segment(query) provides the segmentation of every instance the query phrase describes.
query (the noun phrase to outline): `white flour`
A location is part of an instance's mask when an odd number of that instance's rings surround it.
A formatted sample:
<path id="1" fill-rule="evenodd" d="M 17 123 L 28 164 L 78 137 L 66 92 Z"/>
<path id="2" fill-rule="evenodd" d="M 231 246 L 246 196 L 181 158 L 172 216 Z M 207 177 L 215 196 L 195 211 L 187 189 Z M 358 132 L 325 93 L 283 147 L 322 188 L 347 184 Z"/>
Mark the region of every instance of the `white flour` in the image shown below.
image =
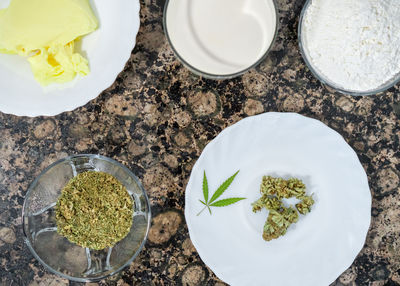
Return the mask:
<path id="1" fill-rule="evenodd" d="M 379 87 L 391 80 L 394 76 L 400 72 L 400 0 L 312 0 L 305 15 L 303 26 L 303 37 L 305 48 L 314 67 L 330 81 L 347 90 L 358 91 L 368 91 Z"/>

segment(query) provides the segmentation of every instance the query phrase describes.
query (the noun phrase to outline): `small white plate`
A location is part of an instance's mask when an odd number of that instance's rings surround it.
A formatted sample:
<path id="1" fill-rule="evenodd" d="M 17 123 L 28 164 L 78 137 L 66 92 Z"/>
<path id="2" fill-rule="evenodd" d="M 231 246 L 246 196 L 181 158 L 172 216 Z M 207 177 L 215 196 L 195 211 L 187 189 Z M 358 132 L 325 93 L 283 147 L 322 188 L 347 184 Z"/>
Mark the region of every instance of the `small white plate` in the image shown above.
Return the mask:
<path id="1" fill-rule="evenodd" d="M 130 56 L 136 41 L 136 37 L 140 24 L 139 12 L 140 5 L 138 0 L 119 0 L 115 1 L 103 0 L 91 0 L 91 5 L 99 21 L 99 29 L 84 37 L 81 43 L 82 54 L 88 59 L 91 71 L 89 75 L 82 77 L 77 77 L 74 81 L 64 84 L 55 84 L 44 88 L 34 80 L 29 64 L 26 59 L 17 55 L 10 55 L 0 54 L 0 111 L 21 116 L 55 115 L 65 111 L 69 111 L 85 104 L 96 97 L 113 83 L 118 75 L 123 69 Z M 0 9 L 8 6 L 9 0 L 0 0 Z"/>
<path id="2" fill-rule="evenodd" d="M 247 118 L 222 131 L 212 142 L 207 145 L 194 167 L 186 189 L 185 208 L 185 215 L 191 239 L 201 258 L 219 278 L 231 285 L 258 285 L 286 286 L 301 285 L 314 286 L 329 285 L 344 271 L 349 267 L 363 246 L 370 223 L 371 197 L 366 174 L 355 153 L 339 134 L 319 121 L 291 113 L 267 113 Z M 263 175 L 279 176 L 284 178 L 295 177 L 302 179 L 306 185 L 308 194 L 314 193 L 315 204 L 311 212 L 305 216 L 300 215 L 299 221 L 290 227 L 286 235 L 278 239 L 267 242 L 262 239 L 263 226 L 268 214 L 266 210 L 253 214 L 251 204 L 260 197 L 259 186 Z M 221 183 L 238 170 L 241 170 L 231 185 L 220 198 L 235 197 L 246 197 L 247 199 L 230 206 L 220 208 L 214 207 L 212 215 L 205 211 L 197 216 L 203 206 L 198 199 L 203 199 L 202 184 L 204 170 L 206 171 L 211 196 Z"/>

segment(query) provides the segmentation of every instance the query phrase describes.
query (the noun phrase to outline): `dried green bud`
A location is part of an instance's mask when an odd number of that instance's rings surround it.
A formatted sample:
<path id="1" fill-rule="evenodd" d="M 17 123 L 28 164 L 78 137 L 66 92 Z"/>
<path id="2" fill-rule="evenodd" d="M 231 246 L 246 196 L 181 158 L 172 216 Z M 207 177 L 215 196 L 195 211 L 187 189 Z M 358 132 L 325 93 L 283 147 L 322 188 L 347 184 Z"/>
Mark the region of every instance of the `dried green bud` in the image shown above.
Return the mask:
<path id="1" fill-rule="evenodd" d="M 259 199 L 253 203 L 252 202 L 253 212 L 261 211 L 260 210 L 264 207 L 264 203 L 262 198 Z"/>
<path id="2" fill-rule="evenodd" d="M 65 237 L 70 241 L 81 246 L 97 250 L 112 246 L 117 242 L 121 240 L 129 233 L 133 219 L 133 201 L 126 189 L 116 178 L 109 174 L 101 172 L 88 171 L 79 174 L 68 182 L 62 191 L 56 205 L 56 212 L 57 232 Z"/>
<path id="3" fill-rule="evenodd" d="M 253 212 L 256 212 L 260 210 L 265 207 L 266 209 L 271 210 L 278 210 L 282 207 L 282 203 L 278 198 L 273 196 L 268 195 L 262 197 L 258 200 L 252 204 L 253 208 Z"/>
<path id="4" fill-rule="evenodd" d="M 296 210 L 291 206 L 289 208 L 285 208 L 283 213 L 282 214 L 288 222 L 292 223 L 296 223 L 298 220 L 299 215 L 298 214 Z"/>
<path id="5" fill-rule="evenodd" d="M 285 234 L 287 229 L 284 225 L 283 223 L 283 219 L 280 215 L 274 214 L 273 215 L 269 215 L 266 222 L 264 226 L 263 237 L 264 240 L 269 241 L 273 239 L 275 239 Z M 280 222 L 280 225 L 276 223 L 277 220 L 279 224 Z"/>
<path id="6" fill-rule="evenodd" d="M 275 210 L 277 211 L 281 209 L 283 205 L 281 201 L 276 197 L 269 197 L 269 196 L 265 198 L 264 203 L 265 207 L 270 210 Z"/>
<path id="7" fill-rule="evenodd" d="M 291 223 L 287 219 L 285 215 L 283 215 L 287 212 L 285 207 L 281 212 L 273 210 L 270 210 L 267 220 L 264 226 L 264 230 L 263 235 L 264 240 L 268 241 L 272 239 L 275 239 L 285 234 L 287 230 Z"/>
<path id="8" fill-rule="evenodd" d="M 289 188 L 291 193 L 291 197 L 295 197 L 297 198 L 305 195 L 305 190 L 306 188 L 304 184 L 301 180 L 294 178 L 289 178 L 291 179 L 287 180 L 288 184 L 288 188 Z"/>
<path id="9" fill-rule="evenodd" d="M 299 212 L 304 215 L 310 212 L 311 211 L 311 207 L 314 203 L 312 196 L 304 196 L 300 198 L 301 200 L 301 202 L 296 204 L 296 207 Z"/>
<path id="10" fill-rule="evenodd" d="M 262 197 L 252 204 L 253 212 L 260 211 L 263 207 L 270 211 L 264 227 L 263 238 L 267 241 L 277 238 L 285 234 L 290 225 L 297 222 L 299 217 L 298 212 L 291 206 L 287 208 L 283 205 L 282 199 L 286 199 L 294 197 L 302 201 L 295 205 L 297 209 L 303 215 L 311 211 L 311 206 L 315 203 L 311 196 L 307 196 L 304 183 L 300 179 L 293 178 L 286 180 L 269 176 L 264 176 L 261 183 L 260 190 Z"/>

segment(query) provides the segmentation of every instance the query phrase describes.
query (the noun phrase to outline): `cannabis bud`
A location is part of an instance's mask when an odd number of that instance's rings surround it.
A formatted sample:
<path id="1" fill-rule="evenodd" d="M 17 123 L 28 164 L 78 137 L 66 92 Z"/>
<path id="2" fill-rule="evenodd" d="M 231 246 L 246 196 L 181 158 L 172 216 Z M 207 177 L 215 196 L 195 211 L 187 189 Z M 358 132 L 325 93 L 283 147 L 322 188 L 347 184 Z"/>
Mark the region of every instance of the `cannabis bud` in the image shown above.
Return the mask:
<path id="1" fill-rule="evenodd" d="M 263 229 L 263 239 L 269 241 L 284 235 L 291 224 L 297 222 L 299 217 L 298 212 L 303 215 L 304 215 L 311 211 L 311 207 L 314 203 L 312 196 L 307 196 L 305 190 L 305 185 L 301 180 L 294 178 L 287 180 L 280 178 L 276 178 L 269 176 L 264 176 L 261 185 L 260 190 L 262 197 L 253 203 L 253 212 L 260 211 L 263 207 L 270 211 Z M 295 205 L 296 209 L 291 206 L 289 207 L 285 207 L 281 199 L 286 199 L 294 197 L 301 201 Z"/>

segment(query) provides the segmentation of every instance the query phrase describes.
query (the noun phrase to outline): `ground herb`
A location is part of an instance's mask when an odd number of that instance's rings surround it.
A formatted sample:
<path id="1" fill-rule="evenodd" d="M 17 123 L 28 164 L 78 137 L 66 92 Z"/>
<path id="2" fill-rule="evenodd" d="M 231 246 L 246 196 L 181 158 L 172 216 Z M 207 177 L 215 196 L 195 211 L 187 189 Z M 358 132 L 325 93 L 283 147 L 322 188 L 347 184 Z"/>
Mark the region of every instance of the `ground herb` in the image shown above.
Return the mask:
<path id="1" fill-rule="evenodd" d="M 263 208 L 266 208 L 269 212 L 263 231 L 263 239 L 267 241 L 278 238 L 284 235 L 291 224 L 297 222 L 299 217 L 298 212 L 303 215 L 304 215 L 311 211 L 311 207 L 314 203 L 312 196 L 306 196 L 306 188 L 303 182 L 299 179 L 293 178 L 286 180 L 269 176 L 264 176 L 261 185 L 260 190 L 262 197 L 253 203 L 253 212 L 259 211 Z M 281 199 L 286 199 L 296 197 L 300 202 L 295 205 L 296 209 L 291 206 L 285 207 Z"/>
<path id="2" fill-rule="evenodd" d="M 129 233 L 133 219 L 133 200 L 125 188 L 116 178 L 109 174 L 102 172 L 87 171 L 79 174 L 70 180 L 64 188 L 56 204 L 56 212 L 57 232 L 65 237 L 70 241 L 78 245 L 92 249 L 99 250 L 112 246 L 117 242 L 121 240 Z"/>

